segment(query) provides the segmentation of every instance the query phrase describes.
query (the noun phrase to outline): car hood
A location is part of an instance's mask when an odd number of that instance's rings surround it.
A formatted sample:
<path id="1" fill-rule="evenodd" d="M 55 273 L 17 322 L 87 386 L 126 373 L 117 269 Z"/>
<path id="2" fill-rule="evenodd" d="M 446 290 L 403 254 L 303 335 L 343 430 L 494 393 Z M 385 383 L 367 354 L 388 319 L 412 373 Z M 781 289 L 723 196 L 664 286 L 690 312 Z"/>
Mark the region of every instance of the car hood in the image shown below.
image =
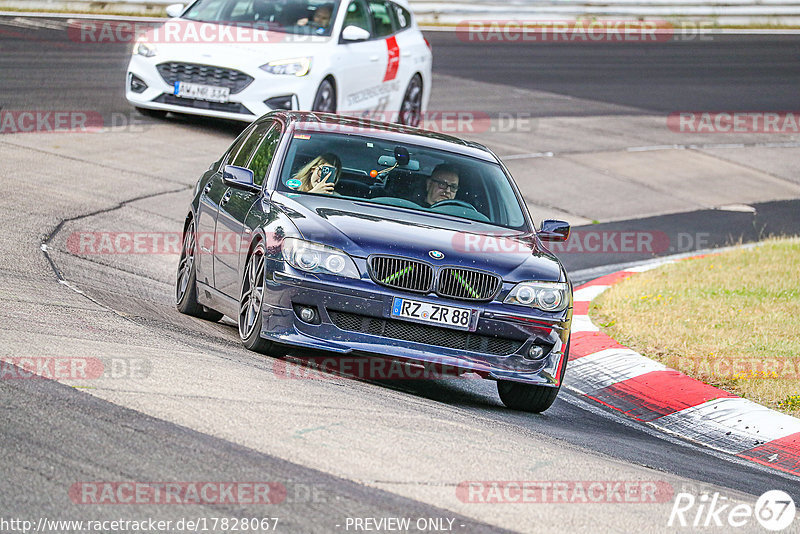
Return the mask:
<path id="1" fill-rule="evenodd" d="M 275 193 L 273 203 L 291 219 L 305 239 L 339 248 L 356 257 L 364 258 L 372 254 L 385 254 L 413 258 L 437 265 L 455 265 L 493 272 L 512 282 L 526 280 L 558 281 L 563 279 L 560 263 L 552 254 L 540 246 L 535 236 L 477 222 L 457 220 L 451 217 L 412 211 L 399 208 L 318 196 L 306 196 L 291 198 Z M 437 251 L 443 254 L 443 259 L 433 259 L 430 251 Z"/>
<path id="2" fill-rule="evenodd" d="M 230 25 L 192 21 L 181 19 L 172 19 L 161 26 L 151 29 L 144 34 L 143 40 L 156 46 L 158 61 L 180 61 L 221 65 L 242 68 L 262 65 L 268 61 L 298 57 L 311 57 L 330 41 L 330 37 L 310 35 L 297 35 L 260 29 L 254 25 L 238 27 Z"/>

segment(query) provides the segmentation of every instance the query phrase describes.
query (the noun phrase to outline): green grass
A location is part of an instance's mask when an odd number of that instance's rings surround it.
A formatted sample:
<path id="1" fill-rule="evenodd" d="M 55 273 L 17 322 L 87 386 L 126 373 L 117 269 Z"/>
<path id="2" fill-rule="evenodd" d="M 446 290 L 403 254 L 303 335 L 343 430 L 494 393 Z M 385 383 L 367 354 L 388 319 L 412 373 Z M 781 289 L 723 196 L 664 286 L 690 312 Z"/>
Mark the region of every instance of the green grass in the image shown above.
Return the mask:
<path id="1" fill-rule="evenodd" d="M 683 261 L 637 275 L 614 286 L 595 300 L 589 310 L 593 320 L 615 339 L 641 353 L 689 375 L 791 415 L 800 416 L 800 240 L 769 240 L 752 249 L 739 249 L 699 259 Z"/>

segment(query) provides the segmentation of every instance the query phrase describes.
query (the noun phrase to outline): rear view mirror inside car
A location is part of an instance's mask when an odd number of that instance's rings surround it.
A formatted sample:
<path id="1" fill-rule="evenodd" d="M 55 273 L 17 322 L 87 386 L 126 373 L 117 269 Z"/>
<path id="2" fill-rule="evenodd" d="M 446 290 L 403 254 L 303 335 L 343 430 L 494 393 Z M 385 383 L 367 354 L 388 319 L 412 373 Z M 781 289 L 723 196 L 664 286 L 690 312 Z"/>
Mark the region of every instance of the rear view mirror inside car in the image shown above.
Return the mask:
<path id="1" fill-rule="evenodd" d="M 397 165 L 397 167 L 412 171 L 419 171 L 420 165 L 418 160 L 413 160 L 409 159 L 406 165 L 398 163 L 395 157 L 386 155 L 378 157 L 378 165 L 385 167 L 392 167 Z"/>

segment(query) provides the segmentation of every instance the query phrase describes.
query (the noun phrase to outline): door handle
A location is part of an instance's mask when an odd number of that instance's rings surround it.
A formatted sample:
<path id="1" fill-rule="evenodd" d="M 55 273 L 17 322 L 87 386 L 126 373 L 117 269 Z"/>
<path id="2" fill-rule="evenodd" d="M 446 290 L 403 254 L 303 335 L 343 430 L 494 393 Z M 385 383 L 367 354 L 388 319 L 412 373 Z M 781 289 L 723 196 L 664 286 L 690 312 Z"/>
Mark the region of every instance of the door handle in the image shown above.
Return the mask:
<path id="1" fill-rule="evenodd" d="M 220 206 L 224 206 L 230 199 L 232 194 L 230 188 L 224 195 L 221 200 L 220 202 Z"/>
<path id="2" fill-rule="evenodd" d="M 204 193 L 208 194 L 212 188 L 213 186 L 211 179 L 206 185 L 204 188 Z"/>

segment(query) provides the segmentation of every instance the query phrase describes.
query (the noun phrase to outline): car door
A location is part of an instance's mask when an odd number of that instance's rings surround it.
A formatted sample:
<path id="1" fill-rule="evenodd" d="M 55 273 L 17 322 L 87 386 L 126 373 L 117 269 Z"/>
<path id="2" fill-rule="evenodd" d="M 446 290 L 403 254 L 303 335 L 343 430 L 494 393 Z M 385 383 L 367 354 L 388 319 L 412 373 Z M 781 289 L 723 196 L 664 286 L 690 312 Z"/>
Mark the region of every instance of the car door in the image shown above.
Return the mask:
<path id="1" fill-rule="evenodd" d="M 339 93 L 339 113 L 350 115 L 360 115 L 375 109 L 379 100 L 386 59 L 386 47 L 382 40 L 376 39 L 372 30 L 371 15 L 364 0 L 351 0 L 348 5 L 342 29 L 352 25 L 368 31 L 372 36 L 369 40 L 354 42 L 340 41 L 335 60 L 336 80 Z"/>
<path id="2" fill-rule="evenodd" d="M 252 125 L 239 136 L 222 158 L 218 169 L 204 185 L 199 201 L 196 219 L 196 242 L 197 252 L 195 260 L 196 266 L 196 281 L 215 288 L 214 273 L 214 258 L 216 227 L 220 201 L 229 188 L 222 180 L 222 170 L 227 163 L 234 158 L 250 135 L 253 129 Z"/>
<path id="3" fill-rule="evenodd" d="M 214 271 L 216 288 L 224 294 L 238 299 L 241 279 L 239 271 L 244 266 L 243 261 L 250 243 L 251 230 L 245 226 L 246 217 L 256 203 L 260 201 L 262 193 L 234 187 L 230 187 L 221 198 L 217 226 L 218 245 L 215 253 Z M 262 187 L 281 135 L 280 123 L 276 121 L 265 121 L 257 127 L 232 164 L 250 169 L 253 173 L 255 185 Z"/>
<path id="4" fill-rule="evenodd" d="M 411 29 L 412 15 L 403 7 L 392 2 L 386 1 L 394 22 L 396 30 L 394 37 L 399 53 L 399 61 L 396 78 L 399 82 L 399 89 L 392 101 L 392 109 L 399 109 L 411 78 L 417 72 L 425 72 L 430 52 L 420 32 Z"/>
<path id="5" fill-rule="evenodd" d="M 396 103 L 399 94 L 405 90 L 405 82 L 401 73 L 401 68 L 406 68 L 407 61 L 401 61 L 402 49 L 396 35 L 396 21 L 389 2 L 382 0 L 366 0 L 369 8 L 374 38 L 381 42 L 382 52 L 380 70 L 381 85 L 377 101 L 374 110 L 387 122 L 395 120 L 393 116 L 397 107 Z"/>

